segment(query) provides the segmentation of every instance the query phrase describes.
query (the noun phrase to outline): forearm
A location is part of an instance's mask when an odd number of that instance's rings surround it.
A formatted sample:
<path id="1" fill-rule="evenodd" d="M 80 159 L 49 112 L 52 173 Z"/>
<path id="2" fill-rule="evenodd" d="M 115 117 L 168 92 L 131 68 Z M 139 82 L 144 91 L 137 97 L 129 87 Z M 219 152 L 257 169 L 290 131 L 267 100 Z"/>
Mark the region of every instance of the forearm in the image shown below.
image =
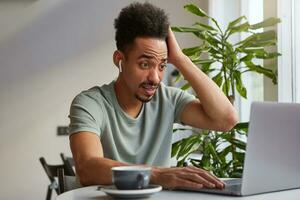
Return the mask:
<path id="1" fill-rule="evenodd" d="M 234 108 L 228 99 L 223 93 L 219 87 L 204 73 L 196 66 L 192 62 L 186 55 L 182 55 L 174 64 L 191 86 L 194 90 L 197 96 L 201 103 L 203 109 L 206 114 L 211 120 L 217 121 L 223 121 L 231 116 L 234 118 L 236 118 L 236 112 Z M 233 119 L 231 120 L 237 120 Z"/>
<path id="2" fill-rule="evenodd" d="M 91 158 L 82 163 L 77 165 L 79 167 L 77 168 L 76 169 L 77 173 L 80 179 L 80 181 L 83 186 L 94 185 L 108 185 L 112 184 L 112 172 L 111 168 L 113 167 L 120 166 L 128 166 L 129 164 L 124 163 L 109 159 L 96 157 L 97 158 Z M 163 168 L 155 167 L 156 166 L 151 166 L 152 170 L 151 171 L 151 176 L 150 180 L 152 184 L 159 184 L 161 181 L 159 175 L 159 174 Z"/>
<path id="3" fill-rule="evenodd" d="M 109 159 L 105 158 L 98 157 L 94 157 L 80 162 L 76 165 L 76 171 L 79 177 L 81 184 L 85 186 L 92 185 L 107 185 L 112 184 L 112 174 L 111 169 L 112 167 L 129 165 L 128 164 Z"/>

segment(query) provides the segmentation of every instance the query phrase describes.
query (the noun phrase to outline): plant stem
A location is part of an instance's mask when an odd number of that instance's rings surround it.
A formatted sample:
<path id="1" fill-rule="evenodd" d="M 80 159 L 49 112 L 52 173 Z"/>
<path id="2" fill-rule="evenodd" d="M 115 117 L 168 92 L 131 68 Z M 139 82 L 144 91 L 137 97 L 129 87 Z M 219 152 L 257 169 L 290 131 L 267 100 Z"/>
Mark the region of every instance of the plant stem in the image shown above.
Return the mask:
<path id="1" fill-rule="evenodd" d="M 228 98 L 229 96 L 229 87 L 228 89 L 227 84 L 228 80 L 227 82 L 226 69 L 226 64 L 225 66 L 226 60 L 226 55 L 223 54 L 225 46 L 224 43 L 224 36 L 221 32 L 222 36 L 221 34 L 222 40 L 222 51 L 221 51 L 223 56 L 222 67 L 223 72 L 225 81 L 225 94 Z"/>
<path id="2" fill-rule="evenodd" d="M 235 90 L 234 85 L 235 87 L 233 75 L 233 71 L 234 70 L 230 70 L 231 86 L 232 93 L 232 97 L 235 101 Z M 236 67 L 234 65 L 233 69 Z M 234 101 L 232 103 L 234 106 Z"/>
<path id="3" fill-rule="evenodd" d="M 233 167 L 233 171 L 236 171 L 237 169 L 237 167 L 234 161 L 236 160 L 235 157 L 236 147 L 233 143 L 232 145 L 231 152 L 232 153 Z M 230 134 L 232 139 L 235 139 L 235 132 L 233 128 L 230 132 L 232 132 Z"/>

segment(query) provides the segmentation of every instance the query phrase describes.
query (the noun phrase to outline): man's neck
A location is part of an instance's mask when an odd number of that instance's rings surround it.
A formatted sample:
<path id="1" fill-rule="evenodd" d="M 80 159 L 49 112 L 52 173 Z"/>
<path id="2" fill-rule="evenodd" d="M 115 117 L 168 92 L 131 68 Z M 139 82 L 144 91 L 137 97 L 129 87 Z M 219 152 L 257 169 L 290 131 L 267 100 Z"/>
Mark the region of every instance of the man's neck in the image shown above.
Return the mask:
<path id="1" fill-rule="evenodd" d="M 143 104 L 143 102 L 142 102 L 135 97 L 133 93 L 132 95 L 124 82 L 123 84 L 122 81 L 120 78 L 118 78 L 114 85 L 114 88 L 117 100 L 120 106 L 125 113 L 134 118 L 136 118 L 140 112 L 142 108 Z"/>

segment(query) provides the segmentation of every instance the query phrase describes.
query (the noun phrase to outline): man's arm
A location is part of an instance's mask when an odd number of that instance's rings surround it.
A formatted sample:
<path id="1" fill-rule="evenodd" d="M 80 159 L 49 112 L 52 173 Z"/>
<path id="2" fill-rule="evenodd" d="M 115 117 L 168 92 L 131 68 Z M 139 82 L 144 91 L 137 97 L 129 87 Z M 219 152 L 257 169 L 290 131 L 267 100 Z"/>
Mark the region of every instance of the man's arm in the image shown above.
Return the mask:
<path id="1" fill-rule="evenodd" d="M 76 172 L 79 177 L 80 181 L 83 186 L 92 185 L 103 184 L 105 185 L 112 184 L 112 179 L 111 168 L 115 166 L 123 166 L 128 164 L 122 163 L 114 160 L 108 159 L 103 157 L 103 151 L 99 136 L 94 133 L 88 132 L 80 132 L 74 134 L 70 136 L 70 145 L 73 156 L 75 163 Z"/>
<path id="2" fill-rule="evenodd" d="M 188 57 L 183 54 L 177 42 L 173 32 L 169 29 L 168 37 L 167 41 L 168 45 L 168 61 L 174 65 L 181 72 L 183 76 L 188 82 L 197 94 L 198 99 L 186 105 L 181 115 L 181 121 L 185 124 L 193 126 L 198 128 L 215 130 L 226 131 L 230 130 L 238 121 L 238 117 L 236 112 L 234 108 L 230 102 L 217 85 L 205 74 L 196 66 L 192 62 Z"/>
<path id="3" fill-rule="evenodd" d="M 80 181 L 83 186 L 104 184 L 103 185 L 112 184 L 112 179 L 111 168 L 115 166 L 123 166 L 128 164 L 109 159 L 103 157 L 103 152 L 101 143 L 98 135 L 90 132 L 80 132 L 70 136 L 70 143 L 71 149 L 75 163 L 76 172 L 79 177 Z M 161 168 L 152 166 L 151 183 L 161 185 L 165 188 L 170 188 L 174 189 L 179 188 L 200 188 L 204 187 L 211 188 L 220 188 L 224 187 L 224 184 L 207 171 L 195 167 L 173 168 Z"/>

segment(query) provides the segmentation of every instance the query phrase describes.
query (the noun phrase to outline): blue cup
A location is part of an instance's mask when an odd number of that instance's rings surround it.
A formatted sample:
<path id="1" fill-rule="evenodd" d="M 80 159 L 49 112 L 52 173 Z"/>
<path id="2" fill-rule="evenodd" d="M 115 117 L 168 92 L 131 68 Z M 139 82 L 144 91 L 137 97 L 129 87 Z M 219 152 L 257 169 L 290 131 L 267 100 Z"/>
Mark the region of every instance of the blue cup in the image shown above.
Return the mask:
<path id="1" fill-rule="evenodd" d="M 121 166 L 119 167 L 113 167 L 112 170 L 112 180 L 117 189 L 122 190 L 133 190 L 144 189 L 148 187 L 149 185 L 151 173 L 151 167 L 137 166 Z"/>

